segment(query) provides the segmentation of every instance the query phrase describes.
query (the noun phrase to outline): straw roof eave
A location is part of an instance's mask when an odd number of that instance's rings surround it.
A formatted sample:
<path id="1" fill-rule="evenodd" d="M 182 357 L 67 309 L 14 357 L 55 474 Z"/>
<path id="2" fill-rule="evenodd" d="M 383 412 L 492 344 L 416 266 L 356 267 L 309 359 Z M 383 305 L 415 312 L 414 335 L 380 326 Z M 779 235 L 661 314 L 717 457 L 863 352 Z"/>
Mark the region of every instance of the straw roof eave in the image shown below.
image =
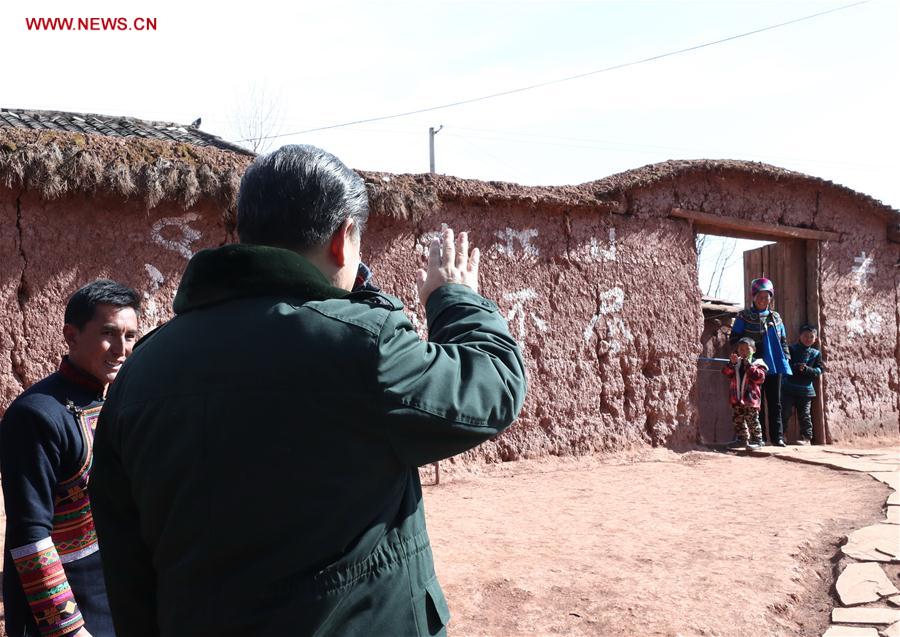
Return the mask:
<path id="1" fill-rule="evenodd" d="M 589 209 L 625 213 L 629 212 L 629 202 L 637 193 L 667 184 L 682 182 L 696 177 L 730 179 L 748 178 L 759 181 L 761 188 L 777 185 L 792 185 L 849 196 L 861 202 L 874 213 L 894 224 L 900 222 L 900 212 L 867 195 L 830 181 L 763 163 L 734 160 L 704 160 L 672 160 L 640 167 L 582 184 L 565 186 L 525 186 L 513 183 L 489 182 L 433 174 L 399 175 L 372 172 L 362 173 L 369 188 L 370 197 L 377 208 L 420 200 L 450 202 L 466 205 L 522 206 L 561 210 Z"/>
<path id="2" fill-rule="evenodd" d="M 112 137 L 59 131 L 0 128 L 0 186 L 37 192 L 45 199 L 54 199 L 76 193 L 114 195 L 142 201 L 148 210 L 165 202 L 188 209 L 202 199 L 214 200 L 226 210 L 234 210 L 241 177 L 254 156 L 211 147 L 134 137 Z M 868 196 L 825 180 L 762 163 L 731 160 L 677 160 L 648 165 L 594 181 L 572 186 L 530 186 L 494 181 L 489 182 L 432 174 L 397 174 L 359 171 L 366 182 L 373 214 L 417 220 L 429 216 L 447 202 L 476 207 L 522 207 L 557 212 L 583 210 L 628 213 L 630 199 L 641 190 L 698 176 L 728 178 L 750 177 L 771 184 L 796 184 L 855 197 L 894 226 L 900 219 L 900 212 Z"/>
<path id="3" fill-rule="evenodd" d="M 0 129 L 0 184 L 11 189 L 37 192 L 42 198 L 50 200 L 77 193 L 92 195 L 111 195 L 141 200 L 148 210 L 166 202 L 188 209 L 202 199 L 215 200 L 226 208 L 234 207 L 241 174 L 254 157 L 215 148 L 133 137 L 119 138 L 58 131 L 11 129 Z"/>

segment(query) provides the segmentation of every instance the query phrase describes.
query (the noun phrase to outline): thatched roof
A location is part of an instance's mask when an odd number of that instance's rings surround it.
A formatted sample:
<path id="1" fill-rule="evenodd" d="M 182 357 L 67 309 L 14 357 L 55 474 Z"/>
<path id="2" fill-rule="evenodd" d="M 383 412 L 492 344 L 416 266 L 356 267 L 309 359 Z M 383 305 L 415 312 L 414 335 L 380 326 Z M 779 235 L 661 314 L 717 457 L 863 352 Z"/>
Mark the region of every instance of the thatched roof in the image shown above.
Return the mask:
<path id="1" fill-rule="evenodd" d="M 199 129 L 199 118 L 194 124 L 186 125 L 168 122 L 143 120 L 131 117 L 24 109 L 13 109 L 1 108 L 0 113 L 0 128 L 12 128 L 24 130 L 45 130 L 62 131 L 109 137 L 132 137 L 187 144 L 203 147 L 211 147 L 251 155 L 250 151 Z"/>
<path id="2" fill-rule="evenodd" d="M 42 121 L 49 126 L 34 128 L 8 125 L 11 111 L 3 111 L 0 120 L 0 185 L 10 188 L 37 191 L 45 199 L 54 199 L 72 193 L 109 194 L 142 200 L 149 210 L 166 200 L 190 208 L 201 198 L 215 199 L 225 208 L 233 208 L 242 173 L 254 155 L 214 136 L 195 130 L 184 133 L 183 138 L 192 141 L 163 141 L 159 136 L 129 134 L 127 130 L 155 130 L 156 123 L 124 118 L 112 118 L 121 124 L 118 129 L 100 133 L 49 129 L 51 120 Z M 61 128 L 64 122 L 75 122 L 75 114 L 51 121 Z M 173 138 L 179 136 L 173 131 L 168 132 Z M 196 141 L 203 137 L 203 145 Z M 20 124 L 26 120 L 14 119 Z"/>
<path id="3" fill-rule="evenodd" d="M 385 173 L 362 173 L 369 187 L 370 198 L 376 210 L 384 208 L 402 209 L 399 216 L 416 216 L 415 208 L 430 207 L 437 201 L 454 202 L 473 205 L 506 206 L 510 205 L 573 210 L 581 208 L 604 209 L 613 212 L 627 212 L 629 194 L 658 184 L 695 176 L 710 177 L 749 176 L 770 182 L 793 183 L 840 192 L 867 203 L 874 212 L 895 221 L 900 217 L 900 212 L 867 195 L 830 181 L 763 163 L 734 160 L 671 160 L 637 168 L 582 184 L 567 186 L 524 186 L 511 183 L 489 182 L 438 175 L 393 175 Z"/>
<path id="4" fill-rule="evenodd" d="M 202 198 L 215 199 L 225 209 L 234 209 L 241 175 L 253 158 L 253 153 L 193 127 L 131 118 L 54 112 L 0 109 L 0 186 L 37 191 L 48 200 L 71 193 L 110 194 L 142 200 L 149 210 L 166 200 L 188 208 Z M 677 160 L 648 165 L 580 185 L 540 187 L 493 181 L 489 182 L 433 174 L 407 175 L 359 171 L 367 183 L 373 213 L 420 220 L 435 211 L 444 201 L 477 206 L 541 208 L 545 210 L 582 210 L 627 212 L 631 192 L 694 176 L 753 177 L 770 182 L 793 183 L 838 191 L 867 203 L 872 210 L 896 223 L 900 212 L 868 196 L 823 179 L 761 163 L 729 160 Z"/>
<path id="5" fill-rule="evenodd" d="M 584 185 L 594 187 L 595 191 L 609 196 L 626 191 L 647 188 L 659 183 L 696 175 L 706 178 L 712 176 L 727 177 L 731 175 L 741 175 L 759 178 L 766 181 L 788 184 L 813 185 L 823 190 L 831 190 L 849 195 L 870 205 L 879 212 L 892 216 L 900 213 L 899 211 L 868 195 L 828 180 L 764 163 L 738 160 L 721 160 L 702 159 L 698 160 L 672 160 L 648 165 L 609 176 Z"/>
<path id="6" fill-rule="evenodd" d="M 570 186 L 525 186 L 513 183 L 494 181 L 484 181 L 432 174 L 420 174 L 416 175 L 358 171 L 366 181 L 371 207 L 375 213 L 417 219 L 423 218 L 442 202 L 452 202 L 466 205 L 504 207 L 515 206 L 568 209 L 572 210 L 581 208 L 595 210 L 624 211 L 626 205 L 624 197 L 599 198 L 589 184 Z"/>

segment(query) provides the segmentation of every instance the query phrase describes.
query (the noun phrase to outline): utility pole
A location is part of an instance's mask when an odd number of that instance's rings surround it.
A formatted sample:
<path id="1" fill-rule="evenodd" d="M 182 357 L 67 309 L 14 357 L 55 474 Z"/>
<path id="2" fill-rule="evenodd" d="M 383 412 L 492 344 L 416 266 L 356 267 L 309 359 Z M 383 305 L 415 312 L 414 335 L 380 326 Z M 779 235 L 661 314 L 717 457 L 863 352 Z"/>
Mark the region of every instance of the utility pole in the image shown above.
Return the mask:
<path id="1" fill-rule="evenodd" d="M 443 127 L 441 124 L 436 130 L 433 126 L 429 128 L 429 143 L 430 173 L 435 173 L 435 163 L 434 140 L 435 136 Z"/>

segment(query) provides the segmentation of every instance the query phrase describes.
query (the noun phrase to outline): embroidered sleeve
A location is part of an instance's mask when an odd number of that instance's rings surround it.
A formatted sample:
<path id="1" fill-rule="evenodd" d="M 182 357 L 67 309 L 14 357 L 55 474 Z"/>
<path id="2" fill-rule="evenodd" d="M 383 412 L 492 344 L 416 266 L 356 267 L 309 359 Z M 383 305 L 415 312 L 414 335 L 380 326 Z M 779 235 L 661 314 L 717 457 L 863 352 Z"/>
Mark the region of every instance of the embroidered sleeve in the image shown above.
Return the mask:
<path id="1" fill-rule="evenodd" d="M 76 603 L 54 543 L 49 537 L 37 542 L 9 550 L 22 584 L 26 598 L 40 633 L 41 637 L 59 637 L 75 633 L 85 624 Z"/>

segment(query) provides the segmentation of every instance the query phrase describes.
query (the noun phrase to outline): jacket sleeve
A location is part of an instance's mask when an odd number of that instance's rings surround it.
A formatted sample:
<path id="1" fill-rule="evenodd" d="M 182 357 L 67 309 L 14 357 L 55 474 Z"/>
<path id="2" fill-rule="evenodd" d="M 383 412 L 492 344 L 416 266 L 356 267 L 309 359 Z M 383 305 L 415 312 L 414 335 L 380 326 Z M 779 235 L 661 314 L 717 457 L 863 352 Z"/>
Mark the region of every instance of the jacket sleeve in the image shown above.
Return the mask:
<path id="1" fill-rule="evenodd" d="M 388 436 L 401 461 L 411 465 L 422 465 L 463 452 L 498 434 L 510 425 L 519 414 L 526 394 L 525 366 L 519 349 L 496 305 L 465 286 L 450 283 L 433 292 L 426 307 L 430 342 L 421 341 L 403 312 L 391 312 L 379 335 L 376 366 L 378 391 Z"/>
<path id="2" fill-rule="evenodd" d="M 820 376 L 824 370 L 823 364 L 821 360 L 821 355 L 818 351 L 805 369 L 806 374 L 811 378 L 815 378 Z"/>
<path id="3" fill-rule="evenodd" d="M 729 362 L 722 368 L 722 372 L 725 376 L 730 378 L 734 377 L 735 373 L 735 366 Z"/>
<path id="4" fill-rule="evenodd" d="M 798 356 L 796 350 L 794 346 L 789 346 L 788 351 L 788 362 L 790 367 L 793 374 L 800 374 L 799 367 L 801 361 L 798 360 Z"/>
<path id="5" fill-rule="evenodd" d="M 743 318 L 739 315 L 735 318 L 729 338 L 729 343 L 732 345 L 736 344 L 739 339 L 742 338 L 745 330 L 745 323 Z"/>
<path id="6" fill-rule="evenodd" d="M 765 369 L 759 365 L 754 364 L 749 366 L 748 371 L 748 382 L 755 384 L 761 384 L 765 381 L 766 373 Z"/>
<path id="7" fill-rule="evenodd" d="M 142 541 L 137 508 L 131 494 L 131 485 L 115 447 L 115 410 L 111 400 L 107 402 L 101 413 L 96 431 L 94 445 L 94 459 L 89 486 L 89 491 L 95 525 L 102 550 L 104 576 L 107 584 L 107 593 L 116 633 L 133 637 L 157 637 L 160 633 L 157 625 L 156 580 L 150 550 Z"/>
<path id="8" fill-rule="evenodd" d="M 51 536 L 54 512 L 54 491 L 61 473 L 63 439 L 56 425 L 35 410 L 15 404 L 6 412 L 0 426 L 0 471 L 7 524 L 6 547 L 19 578 L 27 601 L 40 634 L 59 636 L 73 634 L 85 625 Z"/>

